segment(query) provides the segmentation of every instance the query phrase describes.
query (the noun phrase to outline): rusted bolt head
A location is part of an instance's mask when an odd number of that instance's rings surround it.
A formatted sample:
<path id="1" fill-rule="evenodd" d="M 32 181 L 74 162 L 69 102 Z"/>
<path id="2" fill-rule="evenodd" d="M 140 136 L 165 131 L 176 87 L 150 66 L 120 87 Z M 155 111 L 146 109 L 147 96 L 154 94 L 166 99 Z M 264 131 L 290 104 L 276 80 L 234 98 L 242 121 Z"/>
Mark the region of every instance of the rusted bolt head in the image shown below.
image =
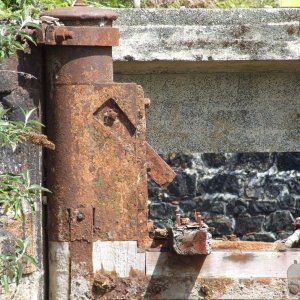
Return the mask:
<path id="1" fill-rule="evenodd" d="M 73 32 L 70 31 L 63 27 L 57 27 L 55 30 L 55 38 L 57 42 L 61 42 L 68 39 L 72 39 L 73 37 Z"/>
<path id="2" fill-rule="evenodd" d="M 151 171 L 151 166 L 152 168 L 151 162 L 147 162 L 146 165 L 147 172 Z"/>
<path id="3" fill-rule="evenodd" d="M 209 287 L 207 285 L 203 284 L 200 289 L 204 296 L 208 296 L 210 291 Z"/>
<path id="4" fill-rule="evenodd" d="M 105 116 L 110 118 L 110 119 L 114 120 L 118 117 L 118 113 L 113 109 L 107 109 L 106 113 L 105 111 Z"/>
<path id="5" fill-rule="evenodd" d="M 77 215 L 77 221 L 79 221 L 79 222 L 83 220 L 84 220 L 85 217 L 83 213 L 79 212 Z"/>
<path id="6" fill-rule="evenodd" d="M 151 103 L 151 100 L 148 98 L 144 98 L 144 100 L 145 108 L 149 108 Z"/>

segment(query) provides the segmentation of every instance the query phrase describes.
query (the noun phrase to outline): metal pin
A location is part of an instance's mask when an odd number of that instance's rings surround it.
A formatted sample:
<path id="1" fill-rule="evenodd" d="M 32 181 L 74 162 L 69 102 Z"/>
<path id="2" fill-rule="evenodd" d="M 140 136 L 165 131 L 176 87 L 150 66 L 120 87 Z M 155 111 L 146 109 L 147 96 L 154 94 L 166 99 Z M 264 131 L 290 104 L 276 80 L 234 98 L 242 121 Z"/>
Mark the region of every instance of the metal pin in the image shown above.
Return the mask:
<path id="1" fill-rule="evenodd" d="M 176 223 L 179 227 L 181 224 L 181 215 L 178 213 L 176 213 Z"/>
<path id="2" fill-rule="evenodd" d="M 197 213 L 196 209 L 193 209 L 193 217 L 195 221 L 196 223 L 197 221 Z"/>
<path id="3" fill-rule="evenodd" d="M 201 228 L 201 222 L 202 224 L 201 220 L 201 216 L 200 212 L 197 212 L 197 221 L 196 221 L 199 225 Z"/>

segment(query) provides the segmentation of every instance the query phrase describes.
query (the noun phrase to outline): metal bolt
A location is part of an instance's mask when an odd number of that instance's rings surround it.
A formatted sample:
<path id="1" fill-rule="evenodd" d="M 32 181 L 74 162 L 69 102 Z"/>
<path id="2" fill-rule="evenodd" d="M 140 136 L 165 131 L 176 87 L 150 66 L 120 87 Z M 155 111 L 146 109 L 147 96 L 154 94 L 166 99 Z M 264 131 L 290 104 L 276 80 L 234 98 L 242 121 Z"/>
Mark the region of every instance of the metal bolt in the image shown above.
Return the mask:
<path id="1" fill-rule="evenodd" d="M 201 216 L 200 212 L 197 212 L 196 214 L 197 218 L 196 222 L 200 224 L 198 225 L 201 226 Z"/>
<path id="2" fill-rule="evenodd" d="M 104 114 L 104 124 L 111 126 L 115 120 L 116 120 L 118 116 L 118 112 L 117 112 L 113 109 L 109 108 L 109 110 L 108 108 Z"/>
<path id="3" fill-rule="evenodd" d="M 56 42 L 60 43 L 65 40 L 70 39 L 74 38 L 73 37 L 73 32 L 70 31 L 63 27 L 57 27 L 55 30 L 55 36 Z"/>
<path id="4" fill-rule="evenodd" d="M 290 283 L 289 288 L 289 292 L 294 295 L 298 294 L 300 290 L 299 285 L 294 283 Z"/>
<path id="5" fill-rule="evenodd" d="M 144 98 L 144 100 L 145 108 L 149 108 L 151 103 L 151 100 L 148 98 Z"/>
<path id="6" fill-rule="evenodd" d="M 210 291 L 209 287 L 208 286 L 204 284 L 205 285 L 202 285 L 200 289 L 204 296 L 208 296 L 208 295 Z"/>
<path id="7" fill-rule="evenodd" d="M 146 162 L 146 166 L 147 172 L 151 171 L 151 166 L 152 168 L 151 162 Z"/>
<path id="8" fill-rule="evenodd" d="M 177 226 L 180 226 L 181 224 L 181 215 L 178 213 L 176 213 L 176 222 Z"/>
<path id="9" fill-rule="evenodd" d="M 85 217 L 83 213 L 79 212 L 77 215 L 77 221 L 79 222 L 83 220 L 84 220 Z"/>

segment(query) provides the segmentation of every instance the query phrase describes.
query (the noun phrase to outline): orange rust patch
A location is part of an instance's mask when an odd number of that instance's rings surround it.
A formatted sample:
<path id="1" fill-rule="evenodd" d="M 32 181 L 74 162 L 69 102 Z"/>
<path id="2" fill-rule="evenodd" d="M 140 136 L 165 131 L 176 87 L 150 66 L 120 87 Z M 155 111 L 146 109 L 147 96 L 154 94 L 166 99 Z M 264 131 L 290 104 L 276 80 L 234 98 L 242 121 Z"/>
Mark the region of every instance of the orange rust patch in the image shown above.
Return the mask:
<path id="1" fill-rule="evenodd" d="M 145 277 L 145 275 L 142 271 L 135 269 L 131 267 L 130 271 L 129 272 L 129 276 L 132 277 L 136 278 L 137 277 Z"/>
<path id="2" fill-rule="evenodd" d="M 254 280 L 252 279 L 240 279 L 240 284 L 241 282 L 244 286 L 249 287 L 253 285 L 254 284 Z"/>
<path id="3" fill-rule="evenodd" d="M 273 243 L 263 242 L 243 241 L 229 241 L 217 240 L 213 240 L 213 244 L 212 246 L 213 250 L 224 250 L 228 249 L 243 250 L 272 250 L 273 248 Z"/>
<path id="4" fill-rule="evenodd" d="M 224 259 L 229 260 L 233 262 L 245 263 L 251 260 L 252 260 L 254 255 L 250 253 L 244 253 L 246 254 L 240 253 L 233 253 L 228 256 L 225 256 Z"/>
<path id="5" fill-rule="evenodd" d="M 234 280 L 230 278 L 224 277 L 219 277 L 217 278 L 202 278 L 197 280 L 199 284 L 207 286 L 209 288 L 209 292 L 207 296 L 203 295 L 203 294 L 200 289 L 200 294 L 206 298 L 204 299 L 215 299 L 219 297 L 224 294 L 227 290 L 228 287 L 234 283 Z"/>
<path id="6" fill-rule="evenodd" d="M 271 278 L 257 278 L 256 281 L 257 283 L 261 283 L 262 284 L 267 285 L 271 284 L 272 280 Z"/>
<path id="7" fill-rule="evenodd" d="M 95 274 L 93 289 L 93 299 L 105 300 L 118 299 L 144 299 L 144 295 L 148 288 L 149 280 L 145 277 L 138 277 L 118 278 L 116 272 L 105 272 L 101 270 Z M 153 297 L 152 299 L 157 299 Z"/>

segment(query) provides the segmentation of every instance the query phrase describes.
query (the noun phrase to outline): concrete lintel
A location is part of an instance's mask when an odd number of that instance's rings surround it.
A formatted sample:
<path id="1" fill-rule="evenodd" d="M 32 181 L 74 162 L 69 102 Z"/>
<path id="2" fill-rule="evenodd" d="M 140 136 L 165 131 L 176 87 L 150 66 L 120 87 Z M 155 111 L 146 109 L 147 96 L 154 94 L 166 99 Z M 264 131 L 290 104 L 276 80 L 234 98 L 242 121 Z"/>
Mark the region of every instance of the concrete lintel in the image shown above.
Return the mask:
<path id="1" fill-rule="evenodd" d="M 299 27 L 300 9 L 294 8 L 282 9 L 233 9 L 229 10 L 211 9 L 121 9 L 117 10 L 119 17 L 115 24 L 120 30 L 121 35 L 120 46 L 113 49 L 113 56 L 115 61 L 189 61 L 195 62 L 216 61 L 233 61 L 298 60 L 300 56 Z"/>

